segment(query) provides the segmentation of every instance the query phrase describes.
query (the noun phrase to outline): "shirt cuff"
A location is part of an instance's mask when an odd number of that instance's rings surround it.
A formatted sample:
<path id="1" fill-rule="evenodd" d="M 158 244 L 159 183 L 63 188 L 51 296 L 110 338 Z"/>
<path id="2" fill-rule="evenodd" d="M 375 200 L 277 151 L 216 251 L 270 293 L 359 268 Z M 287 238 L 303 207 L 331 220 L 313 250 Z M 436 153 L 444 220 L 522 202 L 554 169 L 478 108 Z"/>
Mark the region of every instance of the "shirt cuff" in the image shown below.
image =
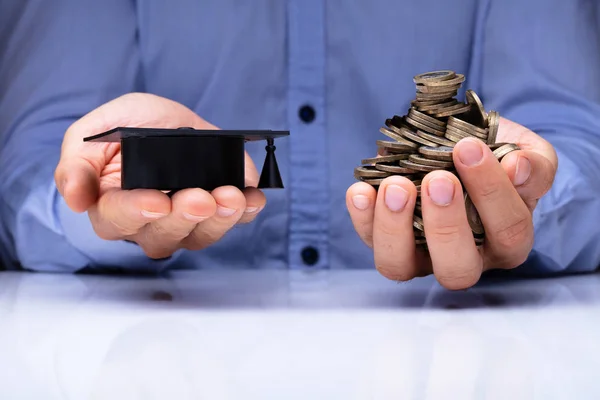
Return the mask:
<path id="1" fill-rule="evenodd" d="M 101 239 L 94 231 L 87 213 L 76 213 L 68 207 L 62 196 L 56 190 L 55 202 L 56 217 L 66 240 L 80 253 L 84 255 L 89 261 L 85 266 L 81 264 L 82 268 L 118 271 L 149 273 L 157 273 L 167 268 L 176 261 L 183 250 L 178 251 L 170 257 L 157 260 L 149 258 L 136 243 L 124 241 L 112 241 Z"/>

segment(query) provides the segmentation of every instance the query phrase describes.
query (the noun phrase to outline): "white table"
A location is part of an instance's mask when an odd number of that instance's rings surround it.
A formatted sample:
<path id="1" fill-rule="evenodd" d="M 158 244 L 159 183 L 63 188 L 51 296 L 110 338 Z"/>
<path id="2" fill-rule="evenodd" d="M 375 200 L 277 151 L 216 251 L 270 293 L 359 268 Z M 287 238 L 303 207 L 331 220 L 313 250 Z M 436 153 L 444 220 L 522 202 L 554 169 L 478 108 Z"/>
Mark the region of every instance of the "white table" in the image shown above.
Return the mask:
<path id="1" fill-rule="evenodd" d="M 0 399 L 413 399 L 600 399 L 600 278 L 598 274 L 557 279 L 489 282 L 467 291 L 449 293 L 428 277 L 400 285 L 386 280 L 373 271 L 330 271 L 310 273 L 275 271 L 176 272 L 164 279 L 11 273 L 0 273 Z"/>

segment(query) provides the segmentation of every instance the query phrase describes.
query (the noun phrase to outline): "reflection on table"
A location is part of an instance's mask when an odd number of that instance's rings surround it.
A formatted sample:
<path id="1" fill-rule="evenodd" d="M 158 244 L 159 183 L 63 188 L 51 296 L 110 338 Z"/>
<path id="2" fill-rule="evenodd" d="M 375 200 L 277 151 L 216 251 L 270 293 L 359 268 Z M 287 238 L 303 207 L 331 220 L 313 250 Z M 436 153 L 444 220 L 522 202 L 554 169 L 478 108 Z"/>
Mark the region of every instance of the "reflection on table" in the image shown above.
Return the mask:
<path id="1" fill-rule="evenodd" d="M 312 273 L 275 271 L 185 271 L 161 278 L 0 273 L 0 398 L 13 399 L 367 399 L 600 399 L 600 274 L 539 280 L 487 281 L 468 291 L 451 292 L 441 288 L 431 277 L 400 284 L 386 280 L 373 271 L 321 271 Z"/>

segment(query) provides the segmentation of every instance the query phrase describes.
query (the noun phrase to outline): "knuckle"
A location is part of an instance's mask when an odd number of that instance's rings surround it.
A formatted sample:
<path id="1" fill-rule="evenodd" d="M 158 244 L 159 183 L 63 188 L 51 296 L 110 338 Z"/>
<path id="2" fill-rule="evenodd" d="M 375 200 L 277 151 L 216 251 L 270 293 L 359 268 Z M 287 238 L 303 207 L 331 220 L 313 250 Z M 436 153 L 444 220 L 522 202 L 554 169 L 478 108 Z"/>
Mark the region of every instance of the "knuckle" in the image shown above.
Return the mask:
<path id="1" fill-rule="evenodd" d="M 166 226 L 162 223 L 151 223 L 148 230 L 147 235 L 154 237 L 160 240 L 164 238 L 177 236 L 176 234 L 176 230 L 171 227 Z"/>
<path id="2" fill-rule="evenodd" d="M 208 230 L 205 230 L 200 232 L 195 231 L 186 238 L 183 242 L 183 247 L 188 250 L 194 251 L 203 249 L 210 246 L 218 241 L 222 236 L 220 233 Z"/>
<path id="3" fill-rule="evenodd" d="M 378 233 L 384 236 L 396 236 L 400 233 L 400 227 L 401 226 L 392 224 L 384 223 L 378 223 L 375 229 L 376 229 Z"/>
<path id="4" fill-rule="evenodd" d="M 437 225 L 432 226 L 426 226 L 426 236 L 432 240 L 438 243 L 446 244 L 455 242 L 459 239 L 460 235 L 460 229 L 458 225 Z"/>
<path id="5" fill-rule="evenodd" d="M 138 230 L 136 229 L 128 228 L 120 224 L 116 221 L 114 220 L 110 220 L 110 223 L 113 229 L 121 236 L 127 236 L 134 235 Z"/>
<path id="6" fill-rule="evenodd" d="M 525 245 L 529 245 L 533 237 L 533 226 L 531 216 L 520 216 L 509 221 L 506 225 L 501 227 L 494 232 L 494 242 L 498 245 L 509 250 L 513 250 L 516 248 L 521 248 Z"/>
<path id="7" fill-rule="evenodd" d="M 477 188 L 479 195 L 483 200 L 488 201 L 496 199 L 500 196 L 502 192 L 499 184 L 494 182 L 488 182 L 484 181 L 480 182 Z"/>

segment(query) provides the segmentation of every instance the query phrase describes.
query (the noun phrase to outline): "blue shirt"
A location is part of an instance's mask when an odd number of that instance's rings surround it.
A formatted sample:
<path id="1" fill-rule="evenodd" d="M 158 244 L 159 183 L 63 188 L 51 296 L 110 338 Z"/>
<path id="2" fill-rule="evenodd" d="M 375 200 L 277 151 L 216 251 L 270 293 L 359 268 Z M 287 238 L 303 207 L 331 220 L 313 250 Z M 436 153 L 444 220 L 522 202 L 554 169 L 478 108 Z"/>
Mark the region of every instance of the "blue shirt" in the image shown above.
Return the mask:
<path id="1" fill-rule="evenodd" d="M 375 141 L 382 137 L 378 130 L 388 116 L 406 114 L 415 91 L 412 76 L 429 70 L 451 69 L 468 76 L 459 96 L 469 87 L 478 93 L 486 106 L 542 135 L 556 147 L 560 164 L 553 189 L 540 202 L 534 214 L 536 233 L 534 251 L 522 270 L 546 273 L 595 270 L 600 262 L 600 49 L 596 3 L 592 0 L 478 0 L 420 2 L 412 0 L 351 1 L 345 0 L 201 0 L 123 0 L 4 1 L 0 7 L 0 237 L 5 265 L 43 271 L 70 271 L 107 266 L 156 270 L 168 267 L 221 268 L 372 268 L 374 257 L 355 232 L 345 206 L 345 191 L 354 182 L 353 169 L 361 159 L 376 154 Z M 234 228 L 222 241 L 200 252 L 181 251 L 169 260 L 151 261 L 132 243 L 103 241 L 95 236 L 86 215 L 71 212 L 57 193 L 53 177 L 63 135 L 68 126 L 89 111 L 121 95 L 133 91 L 150 92 L 180 102 L 223 129 L 288 129 L 292 136 L 277 143 L 277 155 L 286 189 L 267 192 L 268 206 L 254 223 Z M 264 142 L 246 146 L 259 168 L 264 158 Z M 301 252 L 310 245 L 319 251 L 315 266 L 305 265 Z M 306 104 L 316 111 L 313 122 L 304 122 L 298 113 Z"/>

